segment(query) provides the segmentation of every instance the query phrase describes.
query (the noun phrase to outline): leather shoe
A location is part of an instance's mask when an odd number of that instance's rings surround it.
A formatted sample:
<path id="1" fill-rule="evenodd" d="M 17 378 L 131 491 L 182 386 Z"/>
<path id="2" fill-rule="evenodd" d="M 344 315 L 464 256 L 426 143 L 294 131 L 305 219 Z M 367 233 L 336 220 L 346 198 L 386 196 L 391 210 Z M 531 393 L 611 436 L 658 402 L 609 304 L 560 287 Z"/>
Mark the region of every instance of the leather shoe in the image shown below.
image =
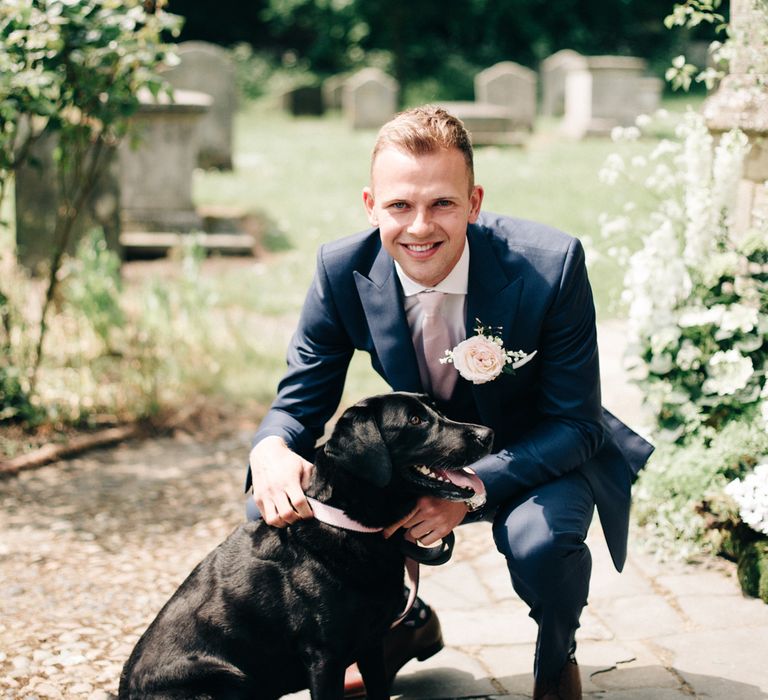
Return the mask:
<path id="1" fill-rule="evenodd" d="M 390 686 L 399 670 L 409 661 L 414 658 L 420 661 L 424 661 L 439 652 L 444 647 L 440 623 L 436 614 L 431 608 L 427 608 L 428 618 L 419 626 L 411 626 L 402 623 L 391 629 L 384 638 L 383 646 L 384 664 L 387 681 Z M 356 663 L 347 668 L 345 676 L 344 693 L 344 698 L 355 698 L 364 697 L 366 693 L 364 684 Z"/>
<path id="2" fill-rule="evenodd" d="M 571 657 L 566 663 L 562 669 L 556 682 L 535 682 L 533 696 L 534 700 L 582 700 L 582 692 L 579 668 L 575 658 Z"/>

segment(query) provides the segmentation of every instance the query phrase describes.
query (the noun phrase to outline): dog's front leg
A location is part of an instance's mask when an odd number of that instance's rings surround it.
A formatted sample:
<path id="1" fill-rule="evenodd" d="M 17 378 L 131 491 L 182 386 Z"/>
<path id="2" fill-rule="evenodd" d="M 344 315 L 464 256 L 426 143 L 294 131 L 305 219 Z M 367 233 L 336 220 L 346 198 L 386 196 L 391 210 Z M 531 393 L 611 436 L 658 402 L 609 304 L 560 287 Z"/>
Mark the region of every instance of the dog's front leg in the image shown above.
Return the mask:
<path id="1" fill-rule="evenodd" d="M 383 640 L 379 640 L 361 652 L 358 657 L 358 667 L 365 685 L 367 700 L 388 700 L 390 688 L 384 665 L 383 648 Z"/>
<path id="2" fill-rule="evenodd" d="M 342 700 L 344 695 L 344 684 L 345 664 L 318 651 L 311 651 L 307 654 L 308 662 L 309 688 L 312 700 Z"/>

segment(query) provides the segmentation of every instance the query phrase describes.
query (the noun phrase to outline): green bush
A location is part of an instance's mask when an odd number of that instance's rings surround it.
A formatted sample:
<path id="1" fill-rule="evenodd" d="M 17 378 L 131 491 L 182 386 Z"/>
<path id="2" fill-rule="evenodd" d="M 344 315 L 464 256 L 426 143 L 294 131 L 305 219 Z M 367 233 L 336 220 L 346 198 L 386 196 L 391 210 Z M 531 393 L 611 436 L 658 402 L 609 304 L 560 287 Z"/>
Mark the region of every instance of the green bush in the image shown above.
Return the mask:
<path id="1" fill-rule="evenodd" d="M 633 509 L 646 547 L 661 557 L 678 556 L 693 560 L 705 555 L 715 555 L 724 550 L 723 533 L 725 524 L 735 522 L 737 515 L 734 503 L 722 496 L 727 483 L 748 473 L 768 451 L 768 434 L 753 423 L 734 421 L 718 432 L 701 432 L 681 444 L 660 444 L 641 475 L 633 491 Z"/>

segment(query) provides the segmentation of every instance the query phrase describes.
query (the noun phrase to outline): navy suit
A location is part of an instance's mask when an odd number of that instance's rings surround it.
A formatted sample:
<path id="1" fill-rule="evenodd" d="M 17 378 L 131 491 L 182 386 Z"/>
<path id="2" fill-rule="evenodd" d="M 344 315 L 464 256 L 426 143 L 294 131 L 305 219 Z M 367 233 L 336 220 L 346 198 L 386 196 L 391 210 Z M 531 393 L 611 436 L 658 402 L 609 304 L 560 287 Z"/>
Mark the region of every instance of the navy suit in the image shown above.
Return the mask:
<path id="1" fill-rule="evenodd" d="M 515 536 L 504 523 L 514 522 L 516 509 L 549 500 L 558 513 L 570 500 L 580 515 L 575 547 L 581 559 L 589 555 L 583 540 L 596 503 L 614 564 L 620 570 L 625 562 L 631 483 L 653 448 L 601 407 L 598 355 L 593 301 L 580 241 L 552 228 L 532 222 L 484 213 L 467 229 L 470 257 L 466 326 L 469 336 L 477 323 L 499 329 L 506 349 L 538 352 L 532 361 L 510 374 L 503 374 L 488 383 L 475 385 L 460 378 L 450 400 L 440 406 L 449 417 L 483 424 L 495 430 L 494 453 L 474 465 L 488 490 L 487 512 L 496 518 L 494 532 L 499 549 L 511 560 L 522 556 L 511 543 Z M 394 390 L 423 392 L 399 282 L 391 256 L 382 248 L 376 228 L 321 246 L 316 273 L 288 352 L 288 368 L 275 401 L 256 434 L 256 441 L 268 435 L 281 435 L 290 447 L 308 459 L 340 401 L 348 365 L 355 349 L 369 352 L 373 367 Z M 510 563 L 514 588 L 531 605 L 533 617 L 545 603 Z M 586 599 L 586 588 L 577 595 L 575 622 Z M 562 567 L 550 576 L 572 575 Z M 541 530 L 559 530 L 548 520 Z M 589 578 L 588 567 L 576 576 Z"/>

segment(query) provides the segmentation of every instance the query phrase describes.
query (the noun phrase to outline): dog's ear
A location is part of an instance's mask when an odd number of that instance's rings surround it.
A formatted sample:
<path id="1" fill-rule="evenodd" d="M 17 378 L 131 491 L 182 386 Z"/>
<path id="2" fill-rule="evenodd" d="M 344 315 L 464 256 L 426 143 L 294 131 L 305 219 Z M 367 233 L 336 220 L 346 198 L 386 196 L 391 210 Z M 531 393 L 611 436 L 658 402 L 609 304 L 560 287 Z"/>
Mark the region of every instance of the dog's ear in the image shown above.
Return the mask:
<path id="1" fill-rule="evenodd" d="M 380 488 L 386 486 L 392 478 L 392 466 L 388 450 L 380 431 L 373 407 L 364 400 L 346 410 L 338 420 L 330 437 L 323 449 L 326 455 L 338 466 Z"/>

